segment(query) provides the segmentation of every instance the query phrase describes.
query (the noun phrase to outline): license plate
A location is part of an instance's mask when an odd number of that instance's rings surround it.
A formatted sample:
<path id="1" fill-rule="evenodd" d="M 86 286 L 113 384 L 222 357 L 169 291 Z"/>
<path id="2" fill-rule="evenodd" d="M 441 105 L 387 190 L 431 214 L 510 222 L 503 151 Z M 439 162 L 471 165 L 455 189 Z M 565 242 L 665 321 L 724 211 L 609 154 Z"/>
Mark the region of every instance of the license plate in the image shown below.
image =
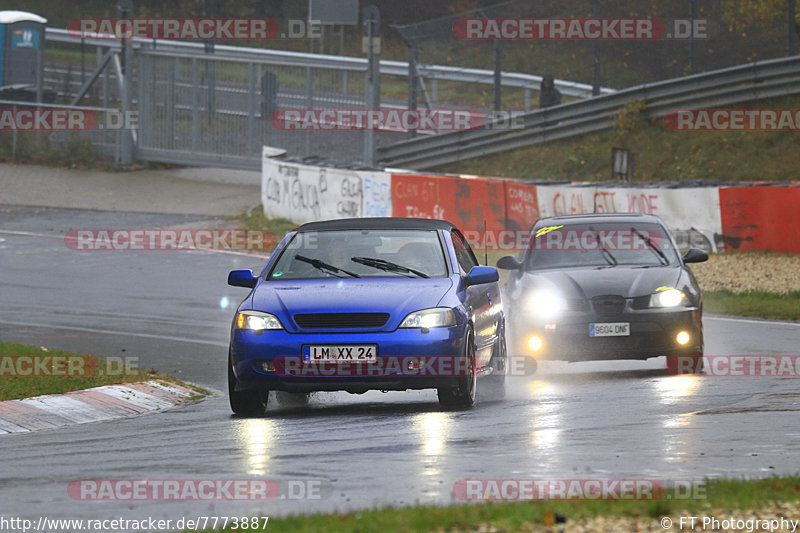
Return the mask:
<path id="1" fill-rule="evenodd" d="M 369 362 L 376 362 L 377 345 L 305 345 L 303 348 L 303 360 L 311 362 L 348 362 L 352 361 Z"/>
<path id="2" fill-rule="evenodd" d="M 590 329 L 589 333 L 590 337 L 619 336 L 630 336 L 630 323 L 590 323 Z"/>

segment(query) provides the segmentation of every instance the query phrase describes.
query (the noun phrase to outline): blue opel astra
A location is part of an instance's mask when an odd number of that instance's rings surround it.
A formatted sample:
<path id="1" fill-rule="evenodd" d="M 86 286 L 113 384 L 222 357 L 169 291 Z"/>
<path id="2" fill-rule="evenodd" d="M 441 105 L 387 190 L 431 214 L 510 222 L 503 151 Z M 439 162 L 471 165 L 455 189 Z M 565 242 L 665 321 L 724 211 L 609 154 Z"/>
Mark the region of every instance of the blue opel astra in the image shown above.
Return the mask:
<path id="1" fill-rule="evenodd" d="M 440 220 L 396 218 L 360 218 L 306 223 L 285 235 L 258 276 L 248 269 L 229 272 L 228 284 L 252 289 L 240 305 L 233 320 L 228 363 L 229 400 L 234 413 L 246 415 L 265 414 L 269 391 L 277 391 L 281 402 L 304 405 L 313 391 L 345 391 L 358 394 L 371 390 L 437 389 L 440 405 L 445 408 L 470 408 L 475 402 L 477 383 L 483 383 L 490 398 L 503 396 L 506 359 L 505 324 L 498 284 L 498 272 L 494 267 L 480 266 L 465 237 L 453 224 Z"/>

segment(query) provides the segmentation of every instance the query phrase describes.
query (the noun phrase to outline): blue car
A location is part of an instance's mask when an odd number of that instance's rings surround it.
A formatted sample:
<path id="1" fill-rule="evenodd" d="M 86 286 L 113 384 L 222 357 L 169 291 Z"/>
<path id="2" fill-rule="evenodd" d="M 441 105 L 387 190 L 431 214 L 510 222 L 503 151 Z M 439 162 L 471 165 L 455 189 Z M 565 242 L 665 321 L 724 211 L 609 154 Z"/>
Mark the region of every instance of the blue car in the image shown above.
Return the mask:
<path id="1" fill-rule="evenodd" d="M 259 415 L 266 411 L 269 391 L 278 391 L 280 400 L 302 405 L 314 391 L 345 391 L 358 394 L 371 390 L 437 389 L 440 404 L 446 408 L 470 408 L 475 402 L 477 383 L 486 384 L 488 397 L 503 396 L 506 358 L 504 318 L 496 267 L 480 266 L 466 239 L 453 224 L 440 220 L 393 218 L 362 218 L 306 223 L 285 235 L 258 277 L 250 270 L 236 270 L 229 273 L 228 284 L 253 289 L 237 309 L 232 326 L 228 365 L 229 399 L 234 414 Z"/>

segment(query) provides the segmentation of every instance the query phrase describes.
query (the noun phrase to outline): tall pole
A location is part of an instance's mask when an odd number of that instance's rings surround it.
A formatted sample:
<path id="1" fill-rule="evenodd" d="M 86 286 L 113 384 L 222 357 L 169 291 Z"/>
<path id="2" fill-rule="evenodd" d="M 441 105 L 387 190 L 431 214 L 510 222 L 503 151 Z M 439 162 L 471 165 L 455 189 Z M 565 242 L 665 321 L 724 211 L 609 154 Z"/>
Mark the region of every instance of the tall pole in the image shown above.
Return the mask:
<path id="1" fill-rule="evenodd" d="M 795 55 L 796 51 L 797 28 L 795 15 L 796 13 L 795 0 L 787 0 L 786 13 L 787 11 L 787 56 L 791 56 Z"/>
<path id="2" fill-rule="evenodd" d="M 121 41 L 121 58 L 120 70 L 122 75 L 120 97 L 123 116 L 126 119 L 131 108 L 131 102 L 132 52 L 131 41 L 123 38 Z M 122 132 L 120 162 L 124 165 L 130 165 L 133 161 L 133 133 L 128 124 Z M 132 0 L 119 0 L 118 5 L 118 12 L 119 18 L 124 19 L 132 18 L 133 12 L 133 7 Z"/>
<path id="3" fill-rule="evenodd" d="M 690 48 L 689 53 L 689 69 L 692 74 L 695 70 L 695 37 L 694 33 L 695 21 L 697 17 L 697 0 L 690 0 L 690 29 L 689 44 Z"/>
<path id="4" fill-rule="evenodd" d="M 409 59 L 408 90 L 408 108 L 409 112 L 413 112 L 417 110 L 417 83 L 418 85 L 416 64 L 418 57 L 418 51 L 416 43 L 414 40 L 409 40 Z M 416 129 L 409 129 L 409 137 L 414 137 L 416 134 Z"/>
<path id="5" fill-rule="evenodd" d="M 596 96 L 600 95 L 600 44 L 599 39 L 594 39 L 592 42 L 592 95 Z M 592 15 L 594 19 L 600 19 L 600 11 L 599 0 L 592 0 Z"/>
<path id="6" fill-rule="evenodd" d="M 380 31 L 380 15 L 377 6 L 371 5 L 363 10 L 362 16 L 366 38 L 366 48 L 368 56 L 368 67 L 366 76 L 365 97 L 365 106 L 367 111 L 380 109 L 380 47 L 376 46 Z M 375 133 L 372 124 L 368 122 L 365 132 L 364 145 L 364 162 L 370 166 L 374 166 L 376 161 L 375 146 Z"/>
<path id="7" fill-rule="evenodd" d="M 501 91 L 502 87 L 501 70 L 501 41 L 497 39 L 493 41 L 494 55 L 494 111 L 501 111 Z"/>

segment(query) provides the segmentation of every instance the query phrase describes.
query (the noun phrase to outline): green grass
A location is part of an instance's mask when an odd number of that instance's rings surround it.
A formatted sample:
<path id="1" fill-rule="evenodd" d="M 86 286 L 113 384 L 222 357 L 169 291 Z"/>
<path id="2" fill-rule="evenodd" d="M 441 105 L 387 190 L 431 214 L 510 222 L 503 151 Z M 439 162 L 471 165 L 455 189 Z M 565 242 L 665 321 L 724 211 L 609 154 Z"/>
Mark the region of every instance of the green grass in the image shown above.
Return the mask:
<path id="1" fill-rule="evenodd" d="M 800 321 L 800 290 L 783 294 L 761 291 L 753 291 L 742 293 L 737 293 L 727 290 L 719 291 L 703 291 L 704 312 L 719 314 L 745 316 L 772 319 Z"/>
<path id="2" fill-rule="evenodd" d="M 241 223 L 244 229 L 257 230 L 267 230 L 273 232 L 279 240 L 288 232 L 300 225 L 285 218 L 270 218 L 264 215 L 262 204 L 247 213 L 243 213 L 233 218 Z"/>
<path id="3" fill-rule="evenodd" d="M 510 532 L 539 530 L 550 512 L 567 517 L 567 531 L 572 521 L 599 516 L 648 517 L 653 519 L 653 531 L 661 530 L 658 522 L 661 517 L 715 509 L 734 510 L 749 510 L 780 502 L 795 502 L 800 500 L 800 476 L 784 476 L 755 480 L 711 480 L 699 485 L 701 498 L 687 499 L 677 498 L 669 491 L 667 497 L 652 501 L 548 501 L 493 503 L 469 503 L 439 507 L 429 506 L 377 509 L 337 514 L 322 514 L 270 519 L 265 530 L 276 532 L 334 532 L 383 533 L 416 531 L 499 531 Z"/>
<path id="4" fill-rule="evenodd" d="M 617 117 L 617 127 L 596 133 L 549 143 L 541 144 L 441 166 L 436 169 L 443 172 L 512 177 L 535 180 L 559 180 L 592 181 L 611 179 L 611 147 L 627 147 L 637 155 L 635 181 L 689 180 L 700 179 L 730 181 L 755 180 L 796 180 L 800 154 L 795 148 L 797 136 L 792 132 L 734 132 L 674 131 L 666 128 L 663 117 L 649 120 L 642 115 L 640 108 L 633 103 Z M 758 101 L 731 107 L 753 109 L 796 109 L 800 104 L 799 96 Z"/>
<path id="5" fill-rule="evenodd" d="M 73 354 L 69 352 L 6 342 L 1 342 L 0 347 L 0 401 L 24 398 L 47 394 L 58 394 L 100 386 L 157 379 L 174 382 L 195 390 L 199 396 L 209 394 L 202 389 L 182 383 L 170 377 L 162 375 L 151 369 L 147 370 L 134 368 L 135 364 L 126 366 L 123 358 L 109 359 Z M 36 356 L 41 363 L 48 357 L 68 356 L 75 364 L 71 369 L 63 364 L 54 365 L 47 363 L 34 371 L 35 375 L 15 375 L 23 372 L 27 373 L 32 371 L 31 363 L 26 362 L 22 363 L 13 356 Z M 51 375 L 43 375 L 49 371 Z M 58 375 L 52 375 L 54 370 Z"/>

